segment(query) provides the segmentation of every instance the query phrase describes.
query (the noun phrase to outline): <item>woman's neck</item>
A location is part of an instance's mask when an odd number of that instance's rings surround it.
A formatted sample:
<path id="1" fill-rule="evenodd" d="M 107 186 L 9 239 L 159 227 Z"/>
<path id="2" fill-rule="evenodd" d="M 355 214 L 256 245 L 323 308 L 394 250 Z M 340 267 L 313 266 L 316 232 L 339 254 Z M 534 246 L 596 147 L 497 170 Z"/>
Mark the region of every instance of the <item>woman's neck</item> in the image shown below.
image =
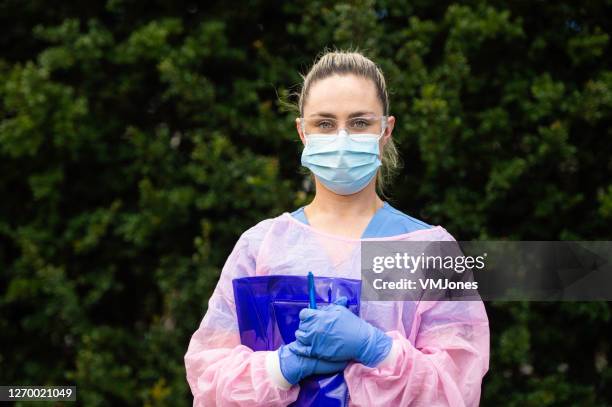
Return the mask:
<path id="1" fill-rule="evenodd" d="M 317 217 L 324 214 L 328 217 L 332 217 L 338 220 L 349 220 L 364 217 L 371 218 L 378 209 L 382 207 L 384 203 L 378 196 L 375 191 L 375 183 L 373 182 L 358 193 L 350 195 L 338 195 L 326 189 L 321 185 L 317 185 L 317 192 L 312 202 L 305 207 L 306 214 L 312 217 Z"/>

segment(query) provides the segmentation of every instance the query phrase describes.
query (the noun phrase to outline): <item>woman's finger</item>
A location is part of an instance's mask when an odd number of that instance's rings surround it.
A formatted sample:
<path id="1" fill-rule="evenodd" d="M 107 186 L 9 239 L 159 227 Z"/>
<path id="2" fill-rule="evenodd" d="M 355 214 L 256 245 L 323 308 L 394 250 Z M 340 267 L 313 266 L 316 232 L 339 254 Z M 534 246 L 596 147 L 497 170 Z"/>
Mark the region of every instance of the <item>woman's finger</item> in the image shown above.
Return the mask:
<path id="1" fill-rule="evenodd" d="M 311 330 L 307 331 L 301 329 L 297 329 L 295 333 L 296 341 L 303 345 L 308 346 L 312 344 L 312 340 L 314 333 L 315 332 Z"/>
<path id="2" fill-rule="evenodd" d="M 300 311 L 299 316 L 300 320 L 304 321 L 312 318 L 318 315 L 321 311 L 321 310 L 316 309 L 304 308 Z"/>

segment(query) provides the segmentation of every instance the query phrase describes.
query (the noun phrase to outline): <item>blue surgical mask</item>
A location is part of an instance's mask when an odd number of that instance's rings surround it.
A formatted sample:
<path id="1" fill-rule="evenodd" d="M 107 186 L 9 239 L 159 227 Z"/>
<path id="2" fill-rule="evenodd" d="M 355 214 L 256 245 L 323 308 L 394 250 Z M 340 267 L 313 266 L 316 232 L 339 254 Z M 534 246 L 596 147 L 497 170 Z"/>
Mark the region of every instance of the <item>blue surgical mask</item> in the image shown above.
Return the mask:
<path id="1" fill-rule="evenodd" d="M 354 194 L 365 188 L 375 176 L 378 168 L 381 164 L 379 157 L 379 140 L 383 134 L 358 134 L 350 135 L 342 128 L 338 135 L 306 135 L 306 145 L 302 153 L 301 160 L 302 165 L 310 169 L 324 186 L 336 193 L 342 195 Z"/>

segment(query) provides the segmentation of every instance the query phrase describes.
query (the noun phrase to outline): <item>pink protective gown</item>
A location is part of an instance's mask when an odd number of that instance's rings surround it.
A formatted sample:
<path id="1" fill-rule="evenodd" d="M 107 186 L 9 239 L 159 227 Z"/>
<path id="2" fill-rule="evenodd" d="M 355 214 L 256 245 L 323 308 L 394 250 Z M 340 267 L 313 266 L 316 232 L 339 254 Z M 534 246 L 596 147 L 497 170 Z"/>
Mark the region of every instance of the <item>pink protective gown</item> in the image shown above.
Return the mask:
<path id="1" fill-rule="evenodd" d="M 451 241 L 455 239 L 441 226 L 384 238 L 350 239 L 324 233 L 295 219 L 287 212 L 277 217 L 264 220 L 242 234 L 225 264 L 203 320 L 192 337 L 185 358 L 187 378 L 194 397 L 193 406 L 231 406 L 246 405 L 285 406 L 296 400 L 300 385 L 290 386 L 281 375 L 275 351 L 253 351 L 240 343 L 232 285 L 234 278 L 275 274 L 305 276 L 310 269 L 315 275 L 360 279 L 360 240 Z M 343 372 L 349 390 L 351 406 L 475 406 L 479 404 L 482 380 L 489 367 L 489 326 L 484 304 L 480 301 L 386 301 L 362 301 L 360 317 L 393 337 L 392 350 L 384 361 L 374 369 L 352 361 Z"/>

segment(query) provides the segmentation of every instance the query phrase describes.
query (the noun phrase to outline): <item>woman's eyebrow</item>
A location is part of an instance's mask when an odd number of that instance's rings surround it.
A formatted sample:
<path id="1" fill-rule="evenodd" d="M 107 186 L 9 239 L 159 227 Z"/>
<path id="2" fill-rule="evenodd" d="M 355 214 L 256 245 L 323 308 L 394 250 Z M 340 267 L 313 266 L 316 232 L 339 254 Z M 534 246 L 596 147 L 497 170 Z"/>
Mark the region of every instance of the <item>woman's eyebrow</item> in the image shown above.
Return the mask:
<path id="1" fill-rule="evenodd" d="M 370 111 L 358 111 L 349 114 L 348 118 L 357 117 L 371 115 L 375 115 L 375 113 Z M 308 116 L 310 117 L 317 116 L 331 118 L 336 118 L 336 116 L 334 113 L 324 112 L 318 112 L 310 115 Z"/>

